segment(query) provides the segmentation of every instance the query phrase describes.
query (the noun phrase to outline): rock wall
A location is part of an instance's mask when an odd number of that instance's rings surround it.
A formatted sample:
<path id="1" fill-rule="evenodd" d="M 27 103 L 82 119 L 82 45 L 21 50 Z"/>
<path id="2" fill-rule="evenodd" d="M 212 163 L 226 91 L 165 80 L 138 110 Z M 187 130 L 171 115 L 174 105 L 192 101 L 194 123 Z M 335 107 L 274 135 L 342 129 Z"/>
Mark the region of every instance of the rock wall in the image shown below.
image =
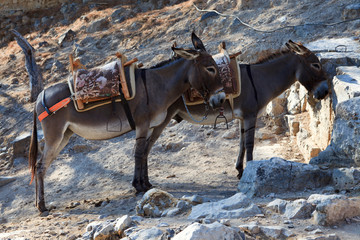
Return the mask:
<path id="1" fill-rule="evenodd" d="M 285 108 L 290 114 L 286 118 L 290 134 L 296 138 L 298 146 L 306 161 L 318 156 L 319 153 L 327 148 L 330 143 L 334 143 L 334 138 L 333 125 L 336 118 L 336 106 L 340 103 L 356 97 L 360 96 L 360 45 L 358 40 L 350 38 L 343 38 L 339 39 L 322 39 L 308 44 L 307 47 L 317 53 L 325 71 L 328 75 L 330 91 L 329 96 L 323 100 L 318 101 L 309 96 L 305 88 L 298 83 L 294 84 L 290 89 L 285 92 L 287 100 Z M 355 133 L 359 131 L 355 129 Z"/>

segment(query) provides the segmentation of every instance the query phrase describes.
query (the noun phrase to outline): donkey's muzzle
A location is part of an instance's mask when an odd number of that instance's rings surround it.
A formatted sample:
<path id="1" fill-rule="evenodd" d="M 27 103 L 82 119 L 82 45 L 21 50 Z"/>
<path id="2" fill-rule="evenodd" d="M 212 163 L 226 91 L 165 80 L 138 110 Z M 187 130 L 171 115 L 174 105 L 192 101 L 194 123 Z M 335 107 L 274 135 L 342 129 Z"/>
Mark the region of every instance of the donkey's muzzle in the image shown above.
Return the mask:
<path id="1" fill-rule="evenodd" d="M 210 97 L 209 104 L 213 109 L 221 108 L 224 103 L 226 99 L 226 94 L 224 92 L 220 92 L 222 93 L 215 94 Z"/>
<path id="2" fill-rule="evenodd" d="M 314 91 L 313 94 L 314 98 L 319 99 L 317 100 L 321 100 L 323 99 L 328 95 L 329 91 L 327 81 L 322 82 Z"/>

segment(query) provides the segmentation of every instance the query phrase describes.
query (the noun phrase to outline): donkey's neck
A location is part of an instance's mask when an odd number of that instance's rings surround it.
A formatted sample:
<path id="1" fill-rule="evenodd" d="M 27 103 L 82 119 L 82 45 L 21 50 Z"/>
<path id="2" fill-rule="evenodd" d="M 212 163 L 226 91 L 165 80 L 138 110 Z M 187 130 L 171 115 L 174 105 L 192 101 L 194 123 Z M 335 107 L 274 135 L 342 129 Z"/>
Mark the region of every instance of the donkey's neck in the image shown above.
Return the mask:
<path id="1" fill-rule="evenodd" d="M 259 99 L 259 105 L 265 106 L 269 102 L 290 87 L 296 80 L 296 72 L 298 65 L 298 59 L 296 55 L 292 53 L 287 53 L 276 58 L 264 63 L 259 64 L 251 65 L 251 69 L 254 81 L 255 86 L 256 86 Z"/>
<path id="2" fill-rule="evenodd" d="M 149 92 L 149 97 L 157 100 L 154 102 L 166 103 L 167 107 L 177 100 L 190 86 L 188 79 L 188 75 L 191 64 L 193 64 L 192 62 L 184 59 L 177 59 L 162 67 L 156 68 L 147 69 L 147 77 L 148 85 L 151 85 L 151 89 L 154 91 Z"/>

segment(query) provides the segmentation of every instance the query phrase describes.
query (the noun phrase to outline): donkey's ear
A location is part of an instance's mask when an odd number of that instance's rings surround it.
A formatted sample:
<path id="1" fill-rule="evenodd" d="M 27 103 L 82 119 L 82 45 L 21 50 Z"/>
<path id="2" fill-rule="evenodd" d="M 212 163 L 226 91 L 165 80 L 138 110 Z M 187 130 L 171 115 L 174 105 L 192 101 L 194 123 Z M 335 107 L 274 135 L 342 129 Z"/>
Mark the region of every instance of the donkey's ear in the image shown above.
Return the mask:
<path id="1" fill-rule="evenodd" d="M 172 47 L 172 49 L 176 55 L 188 60 L 193 60 L 200 56 L 200 52 L 196 50 L 189 49 L 185 49 Z"/>
<path id="2" fill-rule="evenodd" d="M 202 51 L 206 51 L 205 47 L 203 43 L 197 35 L 193 32 L 192 33 L 192 37 L 191 35 L 193 45 L 195 49 L 198 49 Z"/>
<path id="3" fill-rule="evenodd" d="M 308 53 L 309 50 L 301 44 L 293 42 L 294 41 L 290 40 L 286 43 L 287 48 L 292 51 L 296 53 L 296 54 L 303 55 L 307 53 Z"/>

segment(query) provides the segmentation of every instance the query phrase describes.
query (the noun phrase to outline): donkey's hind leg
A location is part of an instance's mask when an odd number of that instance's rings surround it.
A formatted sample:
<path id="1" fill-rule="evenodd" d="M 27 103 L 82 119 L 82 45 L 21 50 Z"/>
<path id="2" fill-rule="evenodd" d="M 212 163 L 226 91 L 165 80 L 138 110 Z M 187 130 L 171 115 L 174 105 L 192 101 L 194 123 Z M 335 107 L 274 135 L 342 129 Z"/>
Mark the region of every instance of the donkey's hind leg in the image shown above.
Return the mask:
<path id="1" fill-rule="evenodd" d="M 142 168 L 143 172 L 141 173 L 144 178 L 144 183 L 146 187 L 150 189 L 152 186 L 149 181 L 148 172 L 148 164 L 147 166 L 149 152 L 165 128 L 173 117 L 174 114 L 176 109 L 172 109 L 170 108 L 164 121 L 159 125 L 155 127 L 154 128 L 149 138 L 147 139 L 145 147 L 145 156 L 144 167 Z"/>
<path id="2" fill-rule="evenodd" d="M 40 212 L 48 211 L 45 206 L 44 187 L 44 177 L 48 168 L 50 165 L 60 152 L 67 144 L 69 140 L 73 133 L 69 128 L 62 136 L 53 141 L 45 142 L 44 150 L 39 161 L 37 162 L 36 169 L 36 205 Z"/>

